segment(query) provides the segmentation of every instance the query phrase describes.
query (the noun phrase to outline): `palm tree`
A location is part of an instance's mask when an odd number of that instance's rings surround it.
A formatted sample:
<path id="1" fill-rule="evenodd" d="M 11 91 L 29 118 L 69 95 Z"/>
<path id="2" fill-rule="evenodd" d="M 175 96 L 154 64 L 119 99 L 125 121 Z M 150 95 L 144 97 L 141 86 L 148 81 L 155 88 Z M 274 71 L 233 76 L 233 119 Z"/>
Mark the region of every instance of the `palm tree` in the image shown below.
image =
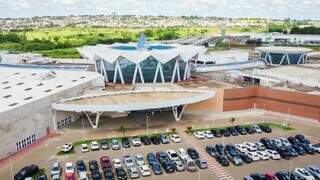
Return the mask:
<path id="1" fill-rule="evenodd" d="M 171 132 L 174 133 L 176 132 L 176 128 L 171 128 Z"/>
<path id="2" fill-rule="evenodd" d="M 119 132 L 123 134 L 123 136 L 124 136 L 127 129 L 124 125 L 120 125 L 122 126 L 119 126 L 118 131 Z"/>

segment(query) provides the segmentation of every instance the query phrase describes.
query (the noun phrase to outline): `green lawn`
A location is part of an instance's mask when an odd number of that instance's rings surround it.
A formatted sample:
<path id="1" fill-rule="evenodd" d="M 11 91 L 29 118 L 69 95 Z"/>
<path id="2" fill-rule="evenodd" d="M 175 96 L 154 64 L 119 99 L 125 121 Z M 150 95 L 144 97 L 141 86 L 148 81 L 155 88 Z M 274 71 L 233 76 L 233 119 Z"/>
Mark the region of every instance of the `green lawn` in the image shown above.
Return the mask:
<path id="1" fill-rule="evenodd" d="M 76 49 L 77 48 L 68 48 L 64 49 L 59 49 L 44 51 L 40 51 L 36 52 L 39 53 L 43 55 L 44 57 L 59 58 L 65 58 L 76 59 L 81 58 L 80 54 L 79 53 Z"/>

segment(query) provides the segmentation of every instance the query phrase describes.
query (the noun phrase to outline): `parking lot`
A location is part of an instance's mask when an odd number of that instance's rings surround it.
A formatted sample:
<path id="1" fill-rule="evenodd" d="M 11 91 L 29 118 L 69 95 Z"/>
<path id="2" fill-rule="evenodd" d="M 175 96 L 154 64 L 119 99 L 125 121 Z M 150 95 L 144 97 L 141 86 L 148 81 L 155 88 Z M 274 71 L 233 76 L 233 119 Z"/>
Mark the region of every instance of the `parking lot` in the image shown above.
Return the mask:
<path id="1" fill-rule="evenodd" d="M 61 156 L 57 154 L 63 144 L 67 142 L 74 142 L 79 140 L 83 133 L 81 130 L 70 130 L 66 129 L 61 135 L 49 139 L 40 146 L 23 155 L 23 156 L 13 161 L 12 165 L 14 174 L 24 166 L 32 164 L 36 164 L 45 169 L 48 176 L 52 162 L 59 161 L 64 168 L 64 162 L 71 162 L 75 163 L 78 159 L 87 162 L 90 160 L 99 160 L 100 157 L 106 155 L 113 159 L 114 158 L 122 159 L 123 155 L 129 155 L 133 157 L 137 154 L 142 154 L 145 158 L 149 152 L 155 153 L 159 151 L 165 151 L 170 149 L 175 150 L 182 148 L 186 149 L 190 147 L 196 148 L 199 153 L 208 163 L 209 167 L 192 173 L 187 171 L 181 172 L 176 172 L 171 174 L 163 173 L 163 175 L 154 175 L 144 178 L 149 179 L 201 179 L 205 180 L 220 179 L 230 179 L 230 175 L 235 179 L 243 179 L 243 177 L 252 173 L 259 172 L 263 173 L 269 171 L 289 170 L 290 168 L 303 167 L 311 164 L 320 165 L 320 155 L 305 155 L 294 158 L 290 160 L 272 160 L 255 162 L 238 166 L 231 164 L 227 167 L 222 167 L 217 163 L 213 157 L 208 156 L 205 152 L 205 147 L 209 145 L 214 145 L 219 143 L 228 144 L 233 144 L 247 142 L 257 142 L 263 137 L 274 138 L 287 137 L 298 134 L 303 134 L 314 143 L 320 143 L 319 125 L 298 123 L 294 121 L 290 122 L 291 126 L 296 129 L 292 131 L 284 131 L 280 129 L 274 128 L 272 133 L 267 133 L 216 138 L 199 140 L 193 136 L 185 133 L 186 128 L 191 124 L 197 128 L 206 127 L 211 125 L 211 121 L 204 120 L 202 121 L 188 121 L 179 123 L 173 122 L 169 124 L 167 128 L 175 127 L 182 141 L 181 143 L 175 143 L 155 145 L 143 145 L 139 147 L 123 148 L 116 151 L 110 150 L 101 150 L 92 152 L 82 153 L 79 146 L 75 146 L 75 153 Z M 92 138 L 110 137 L 119 135 L 119 133 L 112 131 L 103 131 L 95 130 L 91 132 L 85 132 Z M 7 164 L 0 168 L 0 175 L 1 179 L 10 179 L 10 166 Z M 255 123 L 259 117 L 242 118 L 235 123 L 242 124 Z M 145 134 L 145 129 L 129 130 L 126 134 L 130 135 Z M 229 121 L 223 120 L 215 120 L 215 126 L 220 127 L 230 125 Z M 268 119 L 269 122 L 282 123 L 280 118 L 274 117 Z M 156 132 L 163 131 L 165 128 L 150 127 L 150 132 Z"/>

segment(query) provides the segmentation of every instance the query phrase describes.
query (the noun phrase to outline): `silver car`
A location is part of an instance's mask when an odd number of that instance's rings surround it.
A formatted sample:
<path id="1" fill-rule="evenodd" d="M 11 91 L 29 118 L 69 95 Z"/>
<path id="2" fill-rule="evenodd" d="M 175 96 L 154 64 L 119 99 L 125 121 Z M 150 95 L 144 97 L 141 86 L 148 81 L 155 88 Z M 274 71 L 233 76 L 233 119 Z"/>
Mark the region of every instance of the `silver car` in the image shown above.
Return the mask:
<path id="1" fill-rule="evenodd" d="M 55 162 L 53 163 L 50 173 L 52 178 L 54 175 L 56 175 L 60 176 L 61 174 L 61 167 L 59 162 Z"/>
<path id="2" fill-rule="evenodd" d="M 118 140 L 114 139 L 112 139 L 111 146 L 112 150 L 119 150 L 120 148 L 120 144 Z"/>
<path id="3" fill-rule="evenodd" d="M 190 158 L 186 158 L 188 159 L 185 159 L 186 169 L 191 172 L 195 172 L 197 169 L 195 162 Z"/>
<path id="4" fill-rule="evenodd" d="M 128 168 L 127 166 L 128 175 L 129 175 L 131 179 L 138 178 L 140 177 L 139 173 L 136 167 L 134 166 L 129 166 Z"/>

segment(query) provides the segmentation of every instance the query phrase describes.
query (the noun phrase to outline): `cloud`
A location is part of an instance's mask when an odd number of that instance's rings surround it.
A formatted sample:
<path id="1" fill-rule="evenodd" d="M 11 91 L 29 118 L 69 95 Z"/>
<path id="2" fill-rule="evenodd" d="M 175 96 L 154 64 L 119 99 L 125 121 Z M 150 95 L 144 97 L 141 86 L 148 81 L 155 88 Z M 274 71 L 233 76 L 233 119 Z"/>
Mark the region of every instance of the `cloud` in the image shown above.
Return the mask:
<path id="1" fill-rule="evenodd" d="M 44 0 L 0 0 L 0 17 L 27 17 L 51 15 L 92 14 L 110 14 L 114 12 L 118 14 L 156 15 L 167 15 L 172 16 L 189 15 L 212 16 L 235 17 L 251 17 L 274 18 L 309 19 L 320 20 L 320 15 L 319 11 L 320 7 L 320 0 Z"/>

